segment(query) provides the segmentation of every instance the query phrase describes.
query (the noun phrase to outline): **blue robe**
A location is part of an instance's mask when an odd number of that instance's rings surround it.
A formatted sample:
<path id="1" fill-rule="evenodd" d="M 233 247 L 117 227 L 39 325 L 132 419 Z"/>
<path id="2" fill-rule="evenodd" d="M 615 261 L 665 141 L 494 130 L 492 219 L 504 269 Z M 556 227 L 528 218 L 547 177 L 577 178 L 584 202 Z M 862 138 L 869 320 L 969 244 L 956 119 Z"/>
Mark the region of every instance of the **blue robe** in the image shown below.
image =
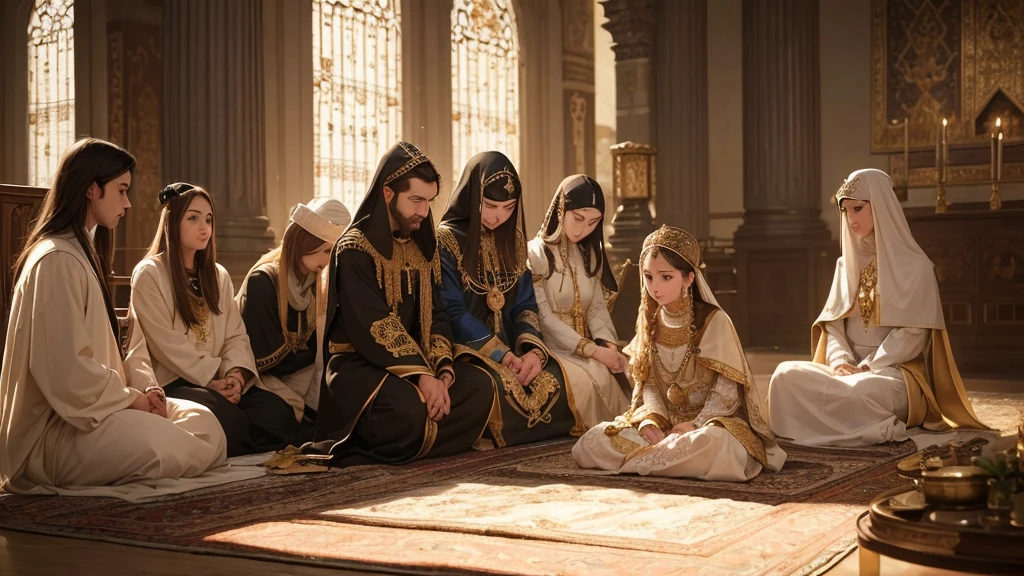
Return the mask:
<path id="1" fill-rule="evenodd" d="M 469 283 L 462 268 L 462 243 L 458 239 L 459 235 L 450 228 L 443 227 L 438 230 L 442 272 L 441 304 L 451 320 L 455 358 L 484 368 L 491 376 L 495 387 L 495 402 L 488 424 L 491 435 L 498 446 L 509 446 L 542 440 L 569 434 L 578 435 L 585 431 L 585 425 L 576 412 L 570 390 L 566 387 L 563 372 L 556 359 L 549 354 L 541 339 L 538 312 L 531 274 L 524 266 L 518 281 L 509 280 L 510 285 L 502 294 L 503 301 L 495 330 L 495 315 L 488 306 L 486 294 L 479 294 Z M 525 387 L 519 384 L 510 370 L 501 366 L 501 359 L 510 351 L 520 357 L 535 349 L 539 350 L 544 360 L 543 368 L 531 384 Z"/>

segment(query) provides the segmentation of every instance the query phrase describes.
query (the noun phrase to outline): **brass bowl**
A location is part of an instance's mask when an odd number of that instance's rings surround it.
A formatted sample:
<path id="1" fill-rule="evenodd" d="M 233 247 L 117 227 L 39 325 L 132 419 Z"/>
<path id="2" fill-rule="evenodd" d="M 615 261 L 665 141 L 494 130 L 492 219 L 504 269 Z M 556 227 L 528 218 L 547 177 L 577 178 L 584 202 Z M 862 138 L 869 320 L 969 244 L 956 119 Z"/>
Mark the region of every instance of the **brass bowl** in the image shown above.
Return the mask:
<path id="1" fill-rule="evenodd" d="M 930 504 L 949 506 L 966 506 L 984 501 L 987 496 L 987 482 L 989 475 L 981 468 L 974 466 L 947 466 L 934 470 L 926 470 L 921 473 L 920 486 L 926 501 Z"/>

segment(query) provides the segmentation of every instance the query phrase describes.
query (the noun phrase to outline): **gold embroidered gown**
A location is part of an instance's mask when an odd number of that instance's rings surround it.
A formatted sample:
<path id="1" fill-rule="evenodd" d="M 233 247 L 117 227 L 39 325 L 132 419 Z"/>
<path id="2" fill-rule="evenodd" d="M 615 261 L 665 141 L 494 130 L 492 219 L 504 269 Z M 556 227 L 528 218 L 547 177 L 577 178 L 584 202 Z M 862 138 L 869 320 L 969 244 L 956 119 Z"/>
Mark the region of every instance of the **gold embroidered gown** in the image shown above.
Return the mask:
<path id="1" fill-rule="evenodd" d="M 836 194 L 838 204 L 847 198 L 870 203 L 873 223 L 872 233 L 863 239 L 855 236 L 846 217 L 842 217 L 841 252 L 827 304 L 812 327 L 812 361 L 780 363 L 771 379 L 768 402 L 772 429 L 780 436 L 809 445 L 860 446 L 908 439 L 907 428 L 918 427 L 939 432 L 955 427 L 986 429 L 974 414 L 949 347 L 934 266 L 914 240 L 889 178 L 883 171 L 869 169 L 853 172 Z M 843 363 L 862 371 L 841 377 L 835 371 Z"/>
<path id="2" fill-rule="evenodd" d="M 709 343 L 713 339 L 731 339 L 734 329 L 725 313 L 704 305 L 698 309 L 698 316 L 707 315 L 691 346 L 690 338 L 683 335 L 691 317 L 671 318 L 663 308 L 658 313 L 655 343 L 651 349 L 649 377 L 637 384 L 630 408 L 624 415 L 593 427 L 574 446 L 573 455 L 580 467 L 605 469 L 617 472 L 726 481 L 745 481 L 757 475 L 766 466 L 774 471 L 782 467 L 786 455 L 776 446 L 768 446 L 749 424 L 747 392 L 751 385 L 749 373 L 744 366 L 729 366 L 701 354 L 700 349 L 722 346 Z M 667 433 L 673 426 L 691 421 L 696 430 L 683 434 L 670 434 L 658 444 L 652 446 L 638 430 L 649 422 Z M 635 340 L 626 351 L 636 355 Z M 734 378 L 745 381 L 742 386 Z"/>
<path id="3" fill-rule="evenodd" d="M 544 239 L 535 238 L 528 243 L 529 264 L 533 277 L 543 341 L 565 370 L 567 385 L 572 388 L 577 408 L 587 427 L 611 419 L 625 411 L 629 406 L 629 397 L 608 368 L 603 364 L 587 355 L 588 349 L 597 345 L 595 341 L 616 343 L 618 339 L 606 304 L 600 277 L 585 275 L 583 259 L 575 245 L 565 247 L 561 250 L 555 248 L 567 261 L 556 258 L 554 270 L 548 275 L 548 262 L 543 252 Z"/>
<path id="4" fill-rule="evenodd" d="M 451 325 L 439 300 L 440 262 L 432 219 L 429 215 L 409 238 L 399 239 L 392 235 L 382 188 L 428 159 L 414 145 L 400 141 L 381 160 L 373 184 L 355 214 L 352 225 L 335 245 L 330 269 L 326 323 L 326 365 L 322 381 L 314 442 L 303 447 L 304 452 L 333 455 L 333 465 L 407 462 L 424 457 L 456 454 L 469 448 L 483 433 L 492 403 L 493 389 L 487 373 L 466 363 L 452 363 Z M 448 392 L 451 402 L 450 413 L 437 422 L 428 417 L 425 401 L 416 383 L 424 374 L 440 378 L 446 371 L 455 375 Z"/>
<path id="5" fill-rule="evenodd" d="M 531 272 L 527 268 L 525 235 L 521 206 L 521 183 L 510 161 L 499 152 L 485 152 L 470 159 L 438 230 L 441 253 L 442 280 L 441 293 L 444 308 L 452 323 L 457 364 L 470 363 L 487 371 L 493 381 L 495 398 L 488 424 L 490 435 L 497 446 L 509 446 L 583 432 L 586 428 L 576 410 L 572 390 L 565 385 L 564 372 L 557 358 L 552 357 L 542 340 Z M 539 352 L 542 364 L 540 373 L 524 388 L 510 370 L 501 365 L 502 358 L 509 351 L 520 357 Z M 495 202 L 518 200 L 510 217 L 494 231 L 485 230 L 481 222 L 483 197 Z"/>
<path id="6" fill-rule="evenodd" d="M 619 472 L 724 481 L 746 481 L 767 469 L 774 472 L 782 468 L 787 456 L 775 440 L 763 416 L 763 399 L 756 387 L 731 320 L 719 307 L 700 267 L 700 252 L 696 239 L 678 228 L 663 226 L 646 238 L 640 259 L 641 263 L 653 249 L 673 252 L 694 268 L 693 295 L 680 298 L 681 309 L 675 315 L 656 303 L 643 284 L 636 335 L 625 351 L 631 357 L 630 374 L 634 387 L 630 409 L 616 419 L 590 428 L 573 447 L 573 456 L 579 466 Z M 650 444 L 639 430 L 652 425 L 667 435 L 657 444 Z M 673 427 L 689 422 L 695 430 L 672 432 Z"/>

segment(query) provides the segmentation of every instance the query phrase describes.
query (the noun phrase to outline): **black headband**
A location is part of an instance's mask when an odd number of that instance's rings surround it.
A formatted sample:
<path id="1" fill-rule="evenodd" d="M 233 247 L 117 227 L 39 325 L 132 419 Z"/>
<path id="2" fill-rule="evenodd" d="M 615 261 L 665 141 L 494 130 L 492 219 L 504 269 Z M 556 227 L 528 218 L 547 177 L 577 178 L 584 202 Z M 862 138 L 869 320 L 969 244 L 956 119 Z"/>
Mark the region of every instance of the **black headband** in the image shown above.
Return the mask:
<path id="1" fill-rule="evenodd" d="M 178 182 L 167 186 L 160 191 L 158 198 L 160 205 L 164 205 L 171 200 L 178 197 L 183 194 L 195 189 L 194 185 L 182 182 Z"/>

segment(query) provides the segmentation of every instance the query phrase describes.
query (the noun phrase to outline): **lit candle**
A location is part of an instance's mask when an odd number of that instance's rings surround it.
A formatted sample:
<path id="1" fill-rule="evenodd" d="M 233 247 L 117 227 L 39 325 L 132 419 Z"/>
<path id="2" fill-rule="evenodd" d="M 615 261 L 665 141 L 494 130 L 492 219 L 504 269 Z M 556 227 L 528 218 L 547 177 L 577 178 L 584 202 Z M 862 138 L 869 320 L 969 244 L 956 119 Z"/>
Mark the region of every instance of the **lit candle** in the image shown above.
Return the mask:
<path id="1" fill-rule="evenodd" d="M 940 158 L 940 182 L 945 182 L 946 172 L 946 167 L 948 163 L 948 152 L 946 136 L 947 119 L 943 118 L 942 122 L 941 135 Z"/>
<path id="2" fill-rule="evenodd" d="M 996 156 L 995 160 L 996 164 L 996 181 L 1001 181 L 1002 157 L 1002 138 L 1001 117 L 997 117 L 996 126 L 997 135 L 995 144 L 996 146 Z"/>
<path id="3" fill-rule="evenodd" d="M 1001 177 L 1003 162 L 1003 135 L 1001 131 L 998 135 L 997 148 L 997 163 L 996 182 L 1001 181 Z"/>
<path id="4" fill-rule="evenodd" d="M 997 153 L 996 134 L 991 132 L 990 157 L 990 162 L 991 180 L 996 182 L 997 172 Z"/>

